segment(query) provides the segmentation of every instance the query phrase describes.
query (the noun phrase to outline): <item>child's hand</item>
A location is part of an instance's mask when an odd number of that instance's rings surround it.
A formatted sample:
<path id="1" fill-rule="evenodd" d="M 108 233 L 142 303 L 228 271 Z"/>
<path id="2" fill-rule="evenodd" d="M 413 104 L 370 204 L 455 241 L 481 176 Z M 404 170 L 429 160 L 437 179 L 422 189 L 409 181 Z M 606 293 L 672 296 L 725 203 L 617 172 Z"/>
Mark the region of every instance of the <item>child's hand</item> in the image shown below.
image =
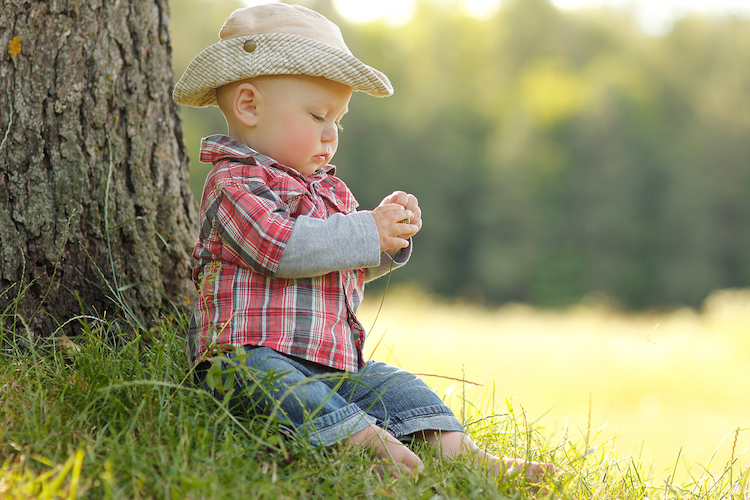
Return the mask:
<path id="1" fill-rule="evenodd" d="M 383 199 L 378 207 L 371 212 L 375 220 L 380 238 L 380 251 L 388 251 L 393 258 L 397 251 L 408 246 L 408 238 L 416 234 L 422 227 L 421 211 L 419 207 L 417 198 L 413 195 L 400 191 L 396 191 Z"/>
<path id="2" fill-rule="evenodd" d="M 396 191 L 382 200 L 380 206 L 391 204 L 397 204 L 412 212 L 413 214 L 408 223 L 416 227 L 416 229 L 411 232 L 400 234 L 404 238 L 408 238 L 413 236 L 420 230 L 422 226 L 421 211 L 419 207 L 417 198 L 413 194 L 408 194 L 402 191 Z"/>
<path id="3" fill-rule="evenodd" d="M 411 211 L 405 209 L 401 204 L 381 204 L 376 209 L 371 212 L 376 224 L 379 236 L 381 251 L 388 251 L 393 254 L 401 248 L 406 248 L 409 244 L 406 237 L 401 236 L 407 234 L 414 234 L 418 231 L 419 227 L 405 221 L 410 220 L 416 215 Z"/>
<path id="4" fill-rule="evenodd" d="M 389 205 L 394 203 L 403 207 L 407 210 L 411 211 L 413 215 L 405 222 L 416 227 L 407 232 L 400 233 L 401 238 L 410 238 L 419 232 L 422 227 L 422 211 L 419 207 L 419 201 L 417 201 L 417 197 L 412 194 L 408 194 L 402 191 L 395 191 L 387 196 L 381 201 L 379 206 Z"/>

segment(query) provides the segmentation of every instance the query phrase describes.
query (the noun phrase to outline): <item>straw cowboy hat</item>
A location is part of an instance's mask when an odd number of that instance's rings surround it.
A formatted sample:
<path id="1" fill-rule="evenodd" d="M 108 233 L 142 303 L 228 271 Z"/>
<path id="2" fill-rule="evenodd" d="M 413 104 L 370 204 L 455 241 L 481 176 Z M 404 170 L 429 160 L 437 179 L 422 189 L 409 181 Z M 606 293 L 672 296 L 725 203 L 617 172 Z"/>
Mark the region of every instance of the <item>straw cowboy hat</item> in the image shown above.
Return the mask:
<path id="1" fill-rule="evenodd" d="M 352 55 L 345 43 L 338 27 L 320 14 L 305 7 L 278 3 L 249 7 L 236 10 L 228 17 L 219 33 L 219 41 L 202 51 L 189 65 L 175 87 L 173 97 L 177 103 L 197 107 L 217 105 L 215 89 L 232 82 L 262 75 L 299 75 L 320 76 L 349 86 L 356 90 L 378 97 L 389 96 L 394 92 L 390 82 L 384 74 L 364 64 Z"/>

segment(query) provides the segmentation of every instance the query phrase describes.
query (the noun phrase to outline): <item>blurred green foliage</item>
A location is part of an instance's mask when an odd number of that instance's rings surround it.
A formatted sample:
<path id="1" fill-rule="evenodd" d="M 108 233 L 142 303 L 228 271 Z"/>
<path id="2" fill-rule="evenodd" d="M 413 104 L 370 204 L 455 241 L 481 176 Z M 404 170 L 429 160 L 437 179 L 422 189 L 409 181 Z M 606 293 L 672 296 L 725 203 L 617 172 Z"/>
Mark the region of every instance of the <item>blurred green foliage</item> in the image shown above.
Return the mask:
<path id="1" fill-rule="evenodd" d="M 408 24 L 395 27 L 377 23 L 353 25 L 338 17 L 329 0 L 299 1 L 325 14 L 341 27 L 350 48 L 360 59 L 388 74 L 396 90 L 393 97 L 380 100 L 358 93 L 353 97 L 334 163 L 365 209 L 371 208 L 395 188 L 412 192 L 419 198 L 426 226 L 416 238 L 413 262 L 395 274 L 392 280 L 416 282 L 435 293 L 495 304 L 516 300 L 546 306 L 566 306 L 594 293 L 626 308 L 641 309 L 700 304 L 713 289 L 750 286 L 750 19 L 694 16 L 680 19 L 669 33 L 658 37 L 645 34 L 630 15 L 620 11 L 560 12 L 546 0 L 508 0 L 491 19 L 475 19 L 442 2 L 418 1 L 416 16 Z M 229 0 L 171 0 L 175 74 L 179 76 L 191 57 L 215 40 L 223 19 L 239 3 Z M 197 162 L 199 136 L 226 131 L 218 110 L 183 109 L 194 191 L 198 197 L 208 167 Z"/>

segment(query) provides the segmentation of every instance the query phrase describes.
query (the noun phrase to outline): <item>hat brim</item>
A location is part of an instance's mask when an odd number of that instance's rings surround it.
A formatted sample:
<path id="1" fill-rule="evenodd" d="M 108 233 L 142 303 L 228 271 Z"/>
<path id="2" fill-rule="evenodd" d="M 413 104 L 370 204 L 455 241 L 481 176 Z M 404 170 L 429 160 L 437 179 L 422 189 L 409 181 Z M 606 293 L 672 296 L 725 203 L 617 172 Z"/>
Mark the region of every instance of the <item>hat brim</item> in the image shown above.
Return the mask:
<path id="1" fill-rule="evenodd" d="M 270 33 L 261 35 L 243 36 L 222 40 L 208 47 L 195 57 L 175 86 L 173 96 L 176 103 L 196 107 L 216 105 L 216 89 L 230 83 L 258 76 L 271 75 L 303 75 L 323 77 L 344 84 L 373 96 L 384 97 L 392 95 L 393 89 L 387 77 L 382 73 L 366 65 L 350 54 L 342 50 L 306 37 L 283 33 Z M 255 49 L 249 52 L 244 49 L 247 40 L 255 41 Z"/>

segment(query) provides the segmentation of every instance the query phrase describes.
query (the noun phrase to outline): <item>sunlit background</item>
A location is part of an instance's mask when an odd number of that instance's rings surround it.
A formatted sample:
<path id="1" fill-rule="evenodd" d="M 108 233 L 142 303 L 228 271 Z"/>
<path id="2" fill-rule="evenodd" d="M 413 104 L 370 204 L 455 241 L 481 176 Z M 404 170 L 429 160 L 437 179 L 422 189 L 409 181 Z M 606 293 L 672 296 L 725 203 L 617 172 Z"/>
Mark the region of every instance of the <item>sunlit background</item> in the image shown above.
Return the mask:
<path id="1" fill-rule="evenodd" d="M 642 27 L 651 34 L 662 34 L 671 28 L 674 21 L 687 14 L 694 13 L 731 14 L 748 15 L 750 11 L 750 2 L 742 0 L 584 0 L 552 0 L 552 4 L 561 10 L 598 9 L 605 7 L 616 8 L 635 16 Z M 392 24 L 401 24 L 409 21 L 415 12 L 415 0 L 386 0 L 372 1 L 350 0 L 334 0 L 333 4 L 337 11 L 348 20 L 361 23 L 380 19 Z M 432 3 L 454 9 L 458 8 L 473 16 L 480 17 L 488 17 L 494 15 L 503 5 L 503 0 L 432 0 Z M 245 6 L 266 2 L 251 0 L 244 0 Z"/>
<path id="2" fill-rule="evenodd" d="M 352 101 L 334 163 L 365 209 L 396 188 L 417 194 L 426 219 L 423 231 L 415 238 L 413 262 L 394 274 L 386 294 L 383 280 L 371 286 L 360 316 L 370 331 L 368 353 L 426 376 L 435 389 L 462 412 L 462 396 L 482 411 L 504 414 L 507 402 L 557 439 L 589 439 L 600 450 L 614 449 L 625 460 L 632 455 L 656 475 L 723 469 L 731 458 L 750 463 L 750 269 L 750 1 L 731 1 L 433 0 L 310 0 L 297 2 L 320 11 L 339 24 L 353 53 L 387 74 L 394 83 L 395 95 L 383 100 L 357 94 Z M 171 0 L 174 65 L 177 77 L 200 50 L 216 40 L 221 23 L 232 9 L 254 2 L 233 0 Z M 197 163 L 199 137 L 226 130 L 218 111 L 183 108 L 185 135 L 191 158 L 191 186 L 198 197 L 209 166 Z"/>

